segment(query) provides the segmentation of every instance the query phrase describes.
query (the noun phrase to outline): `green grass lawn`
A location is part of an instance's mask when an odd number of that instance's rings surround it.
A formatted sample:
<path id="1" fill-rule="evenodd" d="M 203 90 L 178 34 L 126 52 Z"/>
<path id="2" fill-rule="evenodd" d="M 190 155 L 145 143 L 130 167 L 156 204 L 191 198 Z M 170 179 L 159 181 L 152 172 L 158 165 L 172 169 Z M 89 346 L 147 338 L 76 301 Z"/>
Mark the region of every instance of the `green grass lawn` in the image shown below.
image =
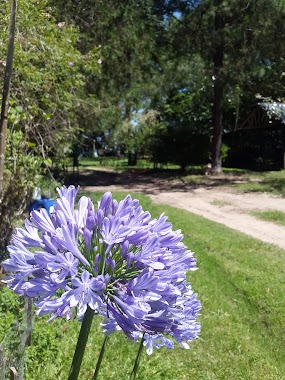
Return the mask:
<path id="1" fill-rule="evenodd" d="M 105 167 L 117 170 L 141 169 L 147 169 L 152 170 L 154 166 L 153 163 L 146 159 L 138 159 L 137 164 L 132 166 L 128 166 L 128 158 L 109 157 L 105 157 L 91 158 L 83 157 L 79 159 L 79 166 L 83 168 L 90 167 L 96 168 Z M 160 163 L 159 167 L 162 168 L 177 170 L 179 169 L 179 165 L 169 164 L 161 165 Z M 72 160 L 69 164 L 72 165 Z"/>
<path id="2" fill-rule="evenodd" d="M 274 380 L 285 380 L 285 303 L 284 299 L 285 281 L 285 251 L 272 245 L 266 244 L 201 217 L 171 207 L 154 205 L 148 197 L 136 194 L 135 197 L 140 199 L 144 209 L 150 211 L 154 218 L 164 211 L 176 230 L 182 228 L 185 244 L 196 253 L 199 270 L 190 274 L 189 279 L 203 306 L 200 319 L 202 330 L 200 339 L 192 343 L 190 351 L 177 347 L 171 351 L 162 349 L 149 356 L 144 352 L 137 380 Z M 36 317 L 32 346 L 28 348 L 26 380 L 41 380 L 66 379 L 80 326 L 76 320 L 70 321 L 59 320 L 48 323 L 41 317 Z M 115 380 L 128 379 L 139 346 L 127 340 L 122 333 L 118 333 L 110 338 L 99 379 L 106 380 Z M 98 325 L 99 321 L 95 319 L 93 325 L 80 378 L 84 380 L 92 377 L 103 336 Z M 0 309 L 0 342 L 9 329 L 12 317 L 5 311 L 6 322 Z M 122 198 L 126 193 L 114 193 L 116 199 Z M 98 200 L 98 195 L 92 194 L 93 200 Z"/>
<path id="3" fill-rule="evenodd" d="M 284 226 L 285 224 L 285 213 L 281 211 L 277 210 L 270 210 L 266 211 L 257 211 L 251 212 L 251 214 L 259 219 L 272 222 L 276 224 Z"/>
<path id="4" fill-rule="evenodd" d="M 248 179 L 247 183 L 243 183 L 235 185 L 236 188 L 244 192 L 266 192 L 284 196 L 285 194 L 285 171 L 284 170 L 280 171 L 275 171 L 255 173 L 256 172 L 250 172 L 246 175 Z"/>
<path id="5" fill-rule="evenodd" d="M 271 193 L 277 195 L 285 196 L 285 171 L 259 172 L 254 172 L 243 170 L 234 169 L 228 168 L 223 168 L 223 177 L 220 178 L 220 180 L 216 180 L 216 185 L 223 185 L 230 186 L 236 189 L 241 192 L 262 192 Z M 207 185 L 214 179 L 210 176 L 206 176 L 202 174 L 193 174 L 191 173 L 181 177 L 181 178 L 185 183 L 196 185 Z"/>

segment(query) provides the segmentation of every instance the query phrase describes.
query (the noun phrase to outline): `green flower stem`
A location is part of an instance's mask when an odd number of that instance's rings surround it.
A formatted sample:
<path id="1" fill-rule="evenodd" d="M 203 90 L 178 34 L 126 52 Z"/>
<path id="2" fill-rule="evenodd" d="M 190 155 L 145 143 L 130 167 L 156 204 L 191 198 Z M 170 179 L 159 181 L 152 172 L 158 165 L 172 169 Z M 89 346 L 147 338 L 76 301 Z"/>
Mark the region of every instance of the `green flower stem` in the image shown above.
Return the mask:
<path id="1" fill-rule="evenodd" d="M 140 361 L 142 352 L 144 339 L 144 334 L 141 340 L 140 345 L 135 362 L 132 373 L 130 377 L 130 380 L 134 380 L 136 376 Z"/>
<path id="2" fill-rule="evenodd" d="M 102 346 L 101 349 L 99 357 L 97 363 L 93 378 L 92 379 L 92 380 L 96 380 L 98 376 L 101 364 L 104 354 L 106 346 L 109 337 L 110 336 L 106 335 Z"/>
<path id="3" fill-rule="evenodd" d="M 88 306 L 83 318 L 79 335 L 71 366 L 69 375 L 68 380 L 77 380 L 79 375 L 80 369 L 84 354 L 85 348 L 87 343 L 88 337 L 91 327 L 92 322 L 94 315 L 94 310 L 93 310 Z"/>

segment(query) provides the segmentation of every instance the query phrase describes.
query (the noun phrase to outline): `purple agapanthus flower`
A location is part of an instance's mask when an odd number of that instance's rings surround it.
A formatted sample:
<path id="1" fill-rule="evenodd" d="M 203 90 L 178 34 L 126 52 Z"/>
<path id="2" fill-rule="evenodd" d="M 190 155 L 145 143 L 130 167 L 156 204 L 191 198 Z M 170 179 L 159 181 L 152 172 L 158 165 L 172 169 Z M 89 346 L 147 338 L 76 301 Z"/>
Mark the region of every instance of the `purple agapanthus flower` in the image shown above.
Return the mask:
<path id="1" fill-rule="evenodd" d="M 54 208 L 49 215 L 45 209 L 32 211 L 23 228 L 17 228 L 8 247 L 10 257 L 1 264 L 11 274 L 4 280 L 12 290 L 21 295 L 34 298 L 38 315 L 51 314 L 50 320 L 56 317 L 65 317 L 69 320 L 75 313 L 81 321 L 88 307 L 104 317 L 103 327 L 106 335 L 121 329 L 130 338 L 136 341 L 143 337 L 148 354 L 152 354 L 153 348 L 173 348 L 173 337 L 181 347 L 189 348 L 188 343 L 198 336 L 201 326 L 196 320 L 201 306 L 186 279 L 186 272 L 196 270 L 196 260 L 182 242 L 183 236 L 180 231 L 173 231 L 172 226 L 163 214 L 157 219 L 152 219 L 150 213 L 143 211 L 137 200 L 133 200 L 129 195 L 119 203 L 113 199 L 111 193 L 105 193 L 96 208 L 89 197 L 82 196 L 75 210 L 75 199 L 79 190 L 73 186 L 58 188 L 60 197 L 55 203 Z"/>

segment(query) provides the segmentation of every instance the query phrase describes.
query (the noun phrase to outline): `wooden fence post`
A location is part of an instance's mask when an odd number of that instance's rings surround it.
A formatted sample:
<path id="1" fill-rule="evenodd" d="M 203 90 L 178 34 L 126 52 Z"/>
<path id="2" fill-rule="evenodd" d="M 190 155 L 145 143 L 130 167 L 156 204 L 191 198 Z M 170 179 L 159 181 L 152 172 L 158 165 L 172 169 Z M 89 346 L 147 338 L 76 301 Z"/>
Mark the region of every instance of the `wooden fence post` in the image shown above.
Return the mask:
<path id="1" fill-rule="evenodd" d="M 17 372 L 15 368 L 14 367 L 10 367 L 10 380 L 17 380 Z"/>
<path id="2" fill-rule="evenodd" d="M 32 298 L 29 298 L 25 297 L 24 312 L 24 319 L 23 323 L 25 324 L 25 329 L 21 337 L 21 340 L 19 348 L 19 360 L 17 366 L 17 380 L 24 380 L 25 360 L 25 351 L 26 347 L 31 345 L 31 339 L 33 323 L 33 313 L 32 308 L 33 302 Z"/>
<path id="3" fill-rule="evenodd" d="M 6 364 L 5 357 L 4 349 L 2 344 L 0 344 L 0 380 L 5 380 L 5 368 Z"/>

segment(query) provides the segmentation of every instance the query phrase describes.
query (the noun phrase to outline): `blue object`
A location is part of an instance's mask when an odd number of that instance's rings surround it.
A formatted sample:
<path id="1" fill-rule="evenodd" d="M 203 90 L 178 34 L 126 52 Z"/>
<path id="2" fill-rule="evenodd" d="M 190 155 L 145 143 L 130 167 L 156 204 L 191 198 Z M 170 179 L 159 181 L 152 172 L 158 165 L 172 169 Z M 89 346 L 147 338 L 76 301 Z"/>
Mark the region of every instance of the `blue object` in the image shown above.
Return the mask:
<path id="1" fill-rule="evenodd" d="M 29 212 L 34 211 L 32 210 L 37 210 L 41 208 L 45 208 L 50 215 L 50 209 L 55 203 L 56 202 L 52 199 L 39 199 L 41 200 L 36 200 L 30 204 L 29 208 Z"/>

